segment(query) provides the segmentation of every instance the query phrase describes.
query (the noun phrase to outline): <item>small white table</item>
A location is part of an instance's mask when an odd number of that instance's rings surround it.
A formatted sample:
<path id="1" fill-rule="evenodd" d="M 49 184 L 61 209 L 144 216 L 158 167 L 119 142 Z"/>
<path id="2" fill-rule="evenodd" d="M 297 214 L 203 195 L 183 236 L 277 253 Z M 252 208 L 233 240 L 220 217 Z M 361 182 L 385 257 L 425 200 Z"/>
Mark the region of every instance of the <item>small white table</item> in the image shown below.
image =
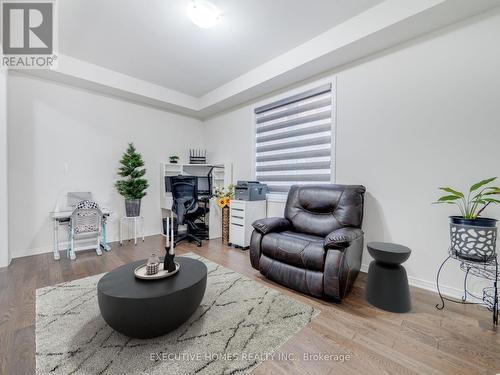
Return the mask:
<path id="1" fill-rule="evenodd" d="M 143 216 L 139 216 L 135 217 L 120 217 L 120 232 L 119 230 L 120 237 L 120 245 L 123 245 L 123 236 L 124 232 L 123 227 L 125 223 L 127 230 L 127 239 L 130 240 L 130 228 L 129 224 L 132 220 L 134 229 L 134 245 L 137 245 L 138 229 L 138 224 L 140 227 L 140 235 L 142 238 L 143 243 L 144 241 L 144 220 Z"/>

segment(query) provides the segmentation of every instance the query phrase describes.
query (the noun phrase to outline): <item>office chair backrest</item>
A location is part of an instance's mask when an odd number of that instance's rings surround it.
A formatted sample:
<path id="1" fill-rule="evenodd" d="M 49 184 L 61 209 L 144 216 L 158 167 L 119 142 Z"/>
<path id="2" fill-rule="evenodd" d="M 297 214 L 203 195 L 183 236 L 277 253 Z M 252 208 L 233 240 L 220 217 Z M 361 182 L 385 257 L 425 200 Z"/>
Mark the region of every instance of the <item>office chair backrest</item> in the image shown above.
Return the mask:
<path id="1" fill-rule="evenodd" d="M 197 183 L 197 176 L 172 176 L 171 179 L 172 195 L 174 200 L 180 198 L 187 198 L 196 199 L 198 198 Z"/>
<path id="2" fill-rule="evenodd" d="M 197 176 L 175 176 L 171 178 L 171 182 L 173 202 L 172 209 L 177 215 L 179 224 L 184 224 L 184 215 L 196 211 L 198 208 Z"/>
<path id="3" fill-rule="evenodd" d="M 75 234 L 90 233 L 94 232 L 99 233 L 101 228 L 102 213 L 97 203 L 89 200 L 84 200 L 77 204 L 77 205 L 71 216 L 71 227 Z"/>

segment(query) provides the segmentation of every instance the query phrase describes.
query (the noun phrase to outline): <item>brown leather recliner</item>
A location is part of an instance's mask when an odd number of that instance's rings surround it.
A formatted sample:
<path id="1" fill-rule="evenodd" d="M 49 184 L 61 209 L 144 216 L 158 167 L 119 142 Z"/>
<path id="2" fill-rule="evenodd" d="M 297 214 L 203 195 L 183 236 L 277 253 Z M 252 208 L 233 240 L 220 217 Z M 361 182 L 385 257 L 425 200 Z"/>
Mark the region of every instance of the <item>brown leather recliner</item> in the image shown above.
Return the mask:
<path id="1" fill-rule="evenodd" d="M 358 185 L 329 185 L 293 185 L 289 192 L 285 210 L 285 218 L 268 218 L 259 220 L 253 223 L 254 230 L 252 234 L 250 248 L 251 265 L 269 279 L 294 289 L 317 297 L 341 301 L 352 286 L 360 269 L 363 247 L 363 231 L 361 230 L 365 187 Z"/>

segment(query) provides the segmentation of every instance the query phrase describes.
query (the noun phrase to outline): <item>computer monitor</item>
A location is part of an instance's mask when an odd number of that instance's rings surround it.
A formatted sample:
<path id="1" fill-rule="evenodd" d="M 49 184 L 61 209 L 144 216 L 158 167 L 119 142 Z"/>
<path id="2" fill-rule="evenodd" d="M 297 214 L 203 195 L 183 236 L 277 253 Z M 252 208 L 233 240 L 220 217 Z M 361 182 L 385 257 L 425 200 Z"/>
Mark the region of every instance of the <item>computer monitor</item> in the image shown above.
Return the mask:
<path id="1" fill-rule="evenodd" d="M 197 186 L 198 194 L 201 195 L 208 195 L 211 193 L 210 190 L 210 184 L 209 177 L 207 176 L 198 176 L 197 179 Z"/>

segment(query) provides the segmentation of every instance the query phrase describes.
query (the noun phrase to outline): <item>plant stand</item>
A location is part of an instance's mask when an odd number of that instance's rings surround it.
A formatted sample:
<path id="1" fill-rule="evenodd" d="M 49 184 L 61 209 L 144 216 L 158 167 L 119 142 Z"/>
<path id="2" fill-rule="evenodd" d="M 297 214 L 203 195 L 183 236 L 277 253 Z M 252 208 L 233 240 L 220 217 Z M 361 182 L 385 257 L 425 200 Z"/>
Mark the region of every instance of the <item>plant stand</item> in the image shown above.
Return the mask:
<path id="1" fill-rule="evenodd" d="M 130 228 L 129 224 L 132 222 L 133 223 L 134 239 L 134 245 L 137 245 L 137 239 L 139 235 L 142 237 L 142 241 L 144 242 L 144 219 L 142 216 L 132 217 L 120 217 L 120 245 L 123 245 L 124 233 L 124 225 L 127 229 L 127 234 L 126 239 L 129 240 L 131 239 L 130 233 Z"/>
<path id="2" fill-rule="evenodd" d="M 498 289 L 499 271 L 498 258 L 496 254 L 490 259 L 484 262 L 468 260 L 463 259 L 457 256 L 455 252 L 450 248 L 448 257 L 443 262 L 439 268 L 436 279 L 437 288 L 441 303 L 436 304 L 437 310 L 442 310 L 445 305 L 445 301 L 463 304 L 473 304 L 486 306 L 488 310 L 492 312 L 493 316 L 493 325 L 498 325 L 499 309 L 499 293 Z M 450 259 L 458 261 L 460 269 L 465 272 L 464 281 L 464 293 L 461 300 L 456 300 L 445 297 L 441 294 L 439 283 L 440 274 L 444 266 Z M 467 284 L 469 275 L 492 281 L 492 286 L 484 288 L 482 297 L 475 295 L 468 291 Z"/>

